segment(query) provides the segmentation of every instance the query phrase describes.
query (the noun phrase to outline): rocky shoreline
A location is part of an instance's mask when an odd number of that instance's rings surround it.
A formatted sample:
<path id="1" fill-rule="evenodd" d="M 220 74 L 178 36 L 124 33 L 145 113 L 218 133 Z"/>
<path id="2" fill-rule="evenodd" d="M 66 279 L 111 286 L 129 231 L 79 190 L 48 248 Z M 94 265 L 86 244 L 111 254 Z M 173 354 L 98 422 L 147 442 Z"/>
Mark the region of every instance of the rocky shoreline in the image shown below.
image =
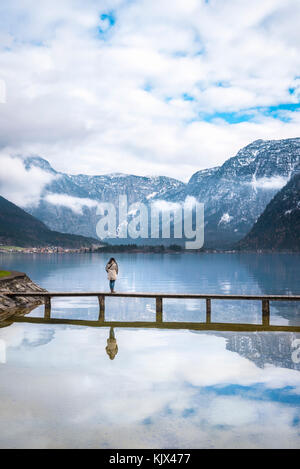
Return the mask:
<path id="1" fill-rule="evenodd" d="M 0 320 L 4 320 L 16 313 L 27 314 L 35 307 L 45 302 L 42 296 L 31 297 L 21 296 L 14 298 L 5 295 L 5 292 L 44 292 L 48 291 L 35 284 L 25 273 L 13 271 L 8 276 L 0 278 Z"/>

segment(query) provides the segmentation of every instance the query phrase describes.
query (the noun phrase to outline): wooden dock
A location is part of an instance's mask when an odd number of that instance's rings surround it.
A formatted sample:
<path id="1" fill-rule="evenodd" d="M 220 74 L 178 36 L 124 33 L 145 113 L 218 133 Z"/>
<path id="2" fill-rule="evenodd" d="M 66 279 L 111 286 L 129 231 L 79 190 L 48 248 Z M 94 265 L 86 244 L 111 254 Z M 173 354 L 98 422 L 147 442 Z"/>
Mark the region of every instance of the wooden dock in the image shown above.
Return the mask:
<path id="1" fill-rule="evenodd" d="M 37 296 L 45 299 L 45 319 L 51 319 L 51 299 L 57 297 L 94 297 L 98 298 L 99 304 L 99 317 L 98 322 L 105 322 L 105 297 L 137 298 L 154 298 L 156 302 L 156 323 L 168 324 L 163 322 L 163 299 L 184 299 L 205 300 L 206 304 L 206 322 L 202 324 L 211 325 L 212 301 L 219 300 L 261 301 L 262 321 L 262 326 L 270 326 L 270 301 L 300 301 L 300 295 L 232 295 L 210 294 L 194 294 L 172 293 L 155 293 L 147 292 L 143 293 L 125 292 L 110 293 L 106 292 L 0 292 L 11 297 L 21 296 L 19 297 Z M 26 318 L 30 320 L 35 318 Z"/>

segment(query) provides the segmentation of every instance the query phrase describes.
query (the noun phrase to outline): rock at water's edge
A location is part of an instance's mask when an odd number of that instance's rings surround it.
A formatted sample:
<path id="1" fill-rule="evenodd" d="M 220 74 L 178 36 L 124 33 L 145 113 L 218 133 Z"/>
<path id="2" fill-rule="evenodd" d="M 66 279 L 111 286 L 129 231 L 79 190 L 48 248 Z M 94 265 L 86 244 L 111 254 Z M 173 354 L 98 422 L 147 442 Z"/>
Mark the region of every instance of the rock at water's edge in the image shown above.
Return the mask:
<path id="1" fill-rule="evenodd" d="M 44 298 L 40 296 L 32 297 L 21 296 L 14 298 L 5 295 L 4 292 L 44 292 L 48 291 L 35 284 L 25 273 L 19 272 L 12 272 L 10 276 L 0 278 L 0 320 L 5 319 L 18 310 L 24 311 L 24 309 L 32 310 L 33 307 L 38 305 L 44 303 Z"/>

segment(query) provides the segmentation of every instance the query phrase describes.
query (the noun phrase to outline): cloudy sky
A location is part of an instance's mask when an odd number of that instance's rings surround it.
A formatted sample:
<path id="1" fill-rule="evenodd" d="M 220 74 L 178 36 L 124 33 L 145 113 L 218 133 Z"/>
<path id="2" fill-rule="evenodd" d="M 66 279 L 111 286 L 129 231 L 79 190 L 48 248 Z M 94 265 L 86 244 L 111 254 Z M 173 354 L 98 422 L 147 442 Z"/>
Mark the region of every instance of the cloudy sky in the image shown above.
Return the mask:
<path id="1" fill-rule="evenodd" d="M 100 174 L 114 172 L 124 172 L 144 175 L 163 174 L 186 180 L 197 170 L 221 164 L 245 145 L 256 139 L 276 139 L 300 136 L 300 76 L 299 31 L 300 0 L 153 0 L 45 0 L 11 0 L 0 4 L 0 135 L 0 147 L 2 158 L 12 154 L 37 154 L 49 160 L 55 169 L 71 173 Z"/>

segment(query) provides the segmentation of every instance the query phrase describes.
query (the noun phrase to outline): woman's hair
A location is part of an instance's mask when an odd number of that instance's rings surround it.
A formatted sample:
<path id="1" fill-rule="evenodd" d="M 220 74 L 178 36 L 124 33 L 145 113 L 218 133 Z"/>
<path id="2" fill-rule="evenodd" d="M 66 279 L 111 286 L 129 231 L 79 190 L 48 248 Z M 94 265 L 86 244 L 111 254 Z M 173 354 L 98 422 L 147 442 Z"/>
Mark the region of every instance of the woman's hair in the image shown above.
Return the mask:
<path id="1" fill-rule="evenodd" d="M 116 264 L 116 261 L 113 257 L 109 259 L 111 260 L 108 261 L 108 264 L 112 264 L 110 263 L 115 262 Z"/>

